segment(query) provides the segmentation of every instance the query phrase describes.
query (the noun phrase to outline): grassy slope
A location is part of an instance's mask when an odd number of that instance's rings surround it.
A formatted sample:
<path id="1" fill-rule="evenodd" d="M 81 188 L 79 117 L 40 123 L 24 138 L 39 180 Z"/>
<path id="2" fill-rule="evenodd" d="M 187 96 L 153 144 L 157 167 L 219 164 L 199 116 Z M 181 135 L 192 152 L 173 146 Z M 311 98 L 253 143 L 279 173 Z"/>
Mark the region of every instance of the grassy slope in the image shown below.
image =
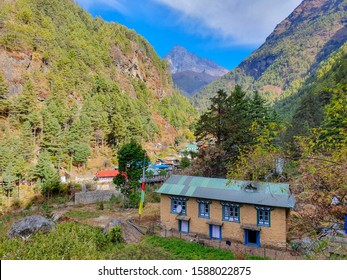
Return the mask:
<path id="1" fill-rule="evenodd" d="M 107 237 L 102 233 L 101 229 L 73 222 L 65 222 L 56 224 L 56 230 L 46 234 L 42 233 L 38 233 L 30 237 L 30 241 L 26 242 L 19 238 L 9 239 L 7 233 L 12 223 L 22 217 L 25 213 L 20 214 L 9 214 L 0 218 L 0 258 L 3 260 L 7 259 L 46 260 L 57 260 L 61 259 L 70 260 L 108 259 L 139 260 L 155 260 L 159 259 L 168 260 L 230 260 L 235 259 L 234 253 L 227 251 L 214 248 L 204 247 L 196 243 L 188 242 L 175 238 L 164 238 L 156 236 L 146 236 L 140 243 L 127 245 L 121 244 L 116 245 L 111 243 Z M 248 257 L 247 258 L 253 259 L 256 257 Z"/>

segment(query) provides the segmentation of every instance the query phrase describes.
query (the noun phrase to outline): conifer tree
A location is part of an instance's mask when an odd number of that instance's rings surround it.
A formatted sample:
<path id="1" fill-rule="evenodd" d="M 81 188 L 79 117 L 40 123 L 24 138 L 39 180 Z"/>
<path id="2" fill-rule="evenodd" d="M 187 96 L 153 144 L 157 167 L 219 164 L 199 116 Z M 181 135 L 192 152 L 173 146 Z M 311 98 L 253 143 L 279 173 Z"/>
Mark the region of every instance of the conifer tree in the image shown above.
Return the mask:
<path id="1" fill-rule="evenodd" d="M 60 153 L 60 148 L 61 150 L 63 146 L 62 139 L 62 132 L 61 127 L 58 121 L 55 117 L 48 115 L 45 119 L 45 125 L 44 123 L 42 142 L 42 147 L 43 147 L 53 155 L 56 155 Z"/>
<path id="2" fill-rule="evenodd" d="M 58 172 L 54 167 L 51 161 L 50 155 L 48 151 L 45 150 L 40 153 L 39 157 L 38 162 L 35 168 L 34 173 L 35 178 L 40 180 L 42 189 L 42 192 L 48 196 L 58 189 L 60 180 Z"/>
<path id="3" fill-rule="evenodd" d="M 32 128 L 28 120 L 27 122 L 24 122 L 21 129 L 20 144 L 20 149 L 22 156 L 26 159 L 24 160 L 29 161 L 33 156 L 33 151 L 34 145 Z"/>
<path id="4" fill-rule="evenodd" d="M 7 99 L 8 89 L 4 80 L 0 72 L 0 116 L 7 116 L 9 112 L 10 108 L 10 103 Z"/>
<path id="5" fill-rule="evenodd" d="M 347 143 L 347 86 L 339 84 L 336 89 L 331 89 L 333 96 L 330 104 L 325 107 L 325 115 L 318 141 L 320 146 L 328 150 L 346 147 Z"/>
<path id="6" fill-rule="evenodd" d="M 202 115 L 198 121 L 195 130 L 195 135 L 199 141 L 207 138 L 208 137 L 212 137 L 216 138 L 216 144 L 221 145 L 227 138 L 229 132 L 227 126 L 228 126 L 227 117 L 229 113 L 230 108 L 230 104 L 228 101 L 228 97 L 225 91 L 219 90 L 217 93 L 217 95 L 211 98 L 211 105 L 207 112 Z"/>
<path id="7" fill-rule="evenodd" d="M 29 119 L 28 118 L 29 115 L 36 110 L 37 106 L 37 98 L 34 87 L 30 79 L 24 84 L 23 91 L 14 101 L 14 109 L 19 121 L 24 122 Z"/>

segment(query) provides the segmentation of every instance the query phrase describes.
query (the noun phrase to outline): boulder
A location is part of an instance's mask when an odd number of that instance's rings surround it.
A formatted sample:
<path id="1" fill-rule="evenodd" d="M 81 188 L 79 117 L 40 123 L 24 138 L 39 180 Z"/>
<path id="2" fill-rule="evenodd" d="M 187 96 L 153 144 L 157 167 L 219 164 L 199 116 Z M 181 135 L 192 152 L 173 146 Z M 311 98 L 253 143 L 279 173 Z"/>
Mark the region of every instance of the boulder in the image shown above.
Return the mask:
<path id="1" fill-rule="evenodd" d="M 109 232 L 112 228 L 118 225 L 118 226 L 122 227 L 122 221 L 118 219 L 112 219 L 105 227 L 103 230 L 103 233 Z"/>
<path id="2" fill-rule="evenodd" d="M 29 236 L 39 231 L 48 232 L 52 230 L 55 230 L 55 226 L 54 222 L 51 221 L 42 216 L 38 215 L 31 215 L 33 216 L 28 216 L 16 222 L 12 225 L 10 230 L 9 233 L 9 237 L 12 238 L 18 236 L 22 237 L 25 241 L 26 240 L 30 237 Z"/>

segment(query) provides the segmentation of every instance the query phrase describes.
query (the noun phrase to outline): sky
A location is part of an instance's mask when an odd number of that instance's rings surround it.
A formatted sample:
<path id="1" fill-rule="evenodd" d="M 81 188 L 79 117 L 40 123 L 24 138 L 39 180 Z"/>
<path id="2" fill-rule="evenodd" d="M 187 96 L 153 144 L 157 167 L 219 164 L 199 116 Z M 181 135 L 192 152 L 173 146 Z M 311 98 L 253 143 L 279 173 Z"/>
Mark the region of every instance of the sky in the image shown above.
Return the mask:
<path id="1" fill-rule="evenodd" d="M 94 16 L 98 16 L 107 21 L 119 23 L 133 29 L 147 39 L 161 57 L 165 56 L 175 45 L 179 45 L 198 55 L 212 60 L 230 70 L 237 66 L 244 59 L 265 42 L 266 37 L 273 31 L 277 24 L 287 17 L 303 0 L 287 0 L 283 1 L 277 0 L 74 0 L 81 6 Z"/>

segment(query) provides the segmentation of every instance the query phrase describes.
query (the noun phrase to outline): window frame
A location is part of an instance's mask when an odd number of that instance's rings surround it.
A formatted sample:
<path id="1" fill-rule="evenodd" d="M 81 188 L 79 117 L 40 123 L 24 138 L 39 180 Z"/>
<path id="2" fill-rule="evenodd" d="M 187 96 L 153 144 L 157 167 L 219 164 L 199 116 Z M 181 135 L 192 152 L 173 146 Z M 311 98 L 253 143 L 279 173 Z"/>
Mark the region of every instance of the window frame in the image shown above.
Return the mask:
<path id="1" fill-rule="evenodd" d="M 209 200 L 199 199 L 197 199 L 198 207 L 198 217 L 201 218 L 210 219 L 210 204 L 213 203 Z M 201 212 L 201 205 L 204 205 L 204 213 Z"/>
<path id="2" fill-rule="evenodd" d="M 240 211 L 241 205 L 236 203 L 228 202 L 221 202 L 222 208 L 222 220 L 228 222 L 239 223 L 241 222 L 241 218 Z M 233 208 L 233 211 L 232 211 L 234 214 L 236 209 L 237 211 L 237 219 L 235 218 L 236 216 L 234 215 L 232 216 L 232 220 L 230 220 L 231 218 L 230 214 L 228 220 L 226 217 L 226 212 L 231 212 L 230 211 L 231 208 Z M 227 211 L 227 208 L 229 208 L 229 210 Z"/>
<path id="3" fill-rule="evenodd" d="M 180 233 L 189 234 L 190 232 L 190 222 L 188 221 L 183 220 L 179 220 L 178 223 L 178 229 Z M 188 231 L 182 231 L 182 222 L 187 222 L 188 226 Z"/>
<path id="4" fill-rule="evenodd" d="M 273 209 L 269 207 L 255 207 L 257 211 L 257 224 L 258 226 L 267 227 L 271 227 L 271 212 Z"/>
<path id="5" fill-rule="evenodd" d="M 187 200 L 189 200 L 185 197 L 174 196 L 170 196 L 171 201 L 170 212 L 172 214 L 173 214 L 185 216 L 187 215 Z M 176 210 L 179 204 L 180 205 L 182 206 L 182 212 L 179 214 Z"/>
<path id="6" fill-rule="evenodd" d="M 210 239 L 215 240 L 222 240 L 222 226 L 210 224 L 209 227 L 209 235 Z M 212 238 L 213 230 L 213 226 L 215 226 L 219 227 L 219 238 L 213 237 Z"/>

